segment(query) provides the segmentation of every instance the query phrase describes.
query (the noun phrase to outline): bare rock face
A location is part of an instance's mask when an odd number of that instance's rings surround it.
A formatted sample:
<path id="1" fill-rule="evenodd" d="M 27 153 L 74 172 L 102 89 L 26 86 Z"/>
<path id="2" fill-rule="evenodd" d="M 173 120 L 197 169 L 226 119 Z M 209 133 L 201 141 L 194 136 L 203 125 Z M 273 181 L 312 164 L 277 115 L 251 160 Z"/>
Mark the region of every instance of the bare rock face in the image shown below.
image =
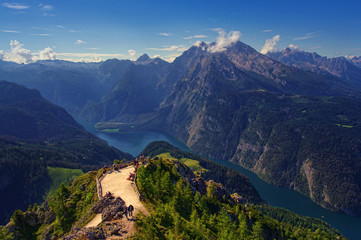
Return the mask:
<path id="1" fill-rule="evenodd" d="M 180 162 L 178 161 L 173 162 L 176 164 L 180 175 L 189 183 L 194 194 L 197 191 L 199 191 L 201 195 L 203 195 L 207 193 L 207 187 L 204 180 L 202 178 L 198 177 L 197 178 L 191 169 Z"/>
<path id="2" fill-rule="evenodd" d="M 106 236 L 102 228 L 84 228 L 74 234 L 68 235 L 62 238 L 62 240 L 74 240 L 78 239 L 91 240 L 95 240 L 106 239 Z"/>
<path id="3" fill-rule="evenodd" d="M 62 240 L 73 240 L 77 239 L 92 240 L 105 239 L 112 236 L 121 236 L 126 233 L 123 228 L 123 227 L 119 221 L 115 221 L 114 220 L 120 220 L 123 216 L 123 212 L 122 210 L 125 203 L 120 197 L 115 198 L 103 198 L 98 202 L 93 205 L 89 212 L 91 213 L 94 212 L 98 214 L 101 213 L 102 217 L 102 223 L 98 227 L 88 228 L 81 228 L 74 226 L 73 227 L 70 234 L 62 238 Z M 108 222 L 110 221 L 114 221 L 115 222 Z"/>
<path id="4" fill-rule="evenodd" d="M 109 221 L 116 220 L 122 218 L 122 209 L 125 203 L 124 202 L 121 198 L 117 197 L 119 198 L 114 199 L 111 204 L 106 207 L 102 210 L 102 221 Z"/>
<path id="5" fill-rule="evenodd" d="M 231 202 L 231 204 L 234 204 L 234 200 L 224 187 L 222 184 L 214 182 L 215 181 L 211 180 L 207 182 L 207 194 L 214 194 L 217 198 L 219 200 L 222 202 L 227 201 L 227 202 Z"/>
<path id="6" fill-rule="evenodd" d="M 246 202 L 244 198 L 237 193 L 232 194 L 231 196 L 235 203 L 244 204 L 246 204 Z"/>
<path id="7" fill-rule="evenodd" d="M 117 198 L 103 198 L 92 207 L 92 211 L 98 214 L 103 213 L 104 210 L 110 206 L 118 206 L 118 205 L 122 206 L 126 203 L 119 197 Z"/>

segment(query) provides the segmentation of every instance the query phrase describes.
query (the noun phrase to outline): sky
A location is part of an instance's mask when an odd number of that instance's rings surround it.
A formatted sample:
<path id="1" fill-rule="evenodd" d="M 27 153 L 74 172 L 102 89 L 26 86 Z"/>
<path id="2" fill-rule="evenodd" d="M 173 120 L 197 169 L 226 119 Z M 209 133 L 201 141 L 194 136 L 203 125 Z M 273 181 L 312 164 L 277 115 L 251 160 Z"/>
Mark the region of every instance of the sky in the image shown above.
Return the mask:
<path id="1" fill-rule="evenodd" d="M 28 63 L 38 60 L 53 59 L 63 59 L 73 61 L 99 61 L 111 58 L 128 59 L 135 59 L 145 53 L 152 57 L 160 57 L 170 62 L 198 41 L 213 42 L 220 36 L 226 38 L 233 36 L 264 54 L 270 51 L 279 51 L 288 46 L 330 57 L 361 55 L 361 1 L 351 0 L 336 1 L 306 0 L 231 1 L 227 0 L 220 1 L 176 0 L 159 1 L 139 0 L 58 0 L 36 1 L 6 0 L 0 2 L 0 60 Z"/>

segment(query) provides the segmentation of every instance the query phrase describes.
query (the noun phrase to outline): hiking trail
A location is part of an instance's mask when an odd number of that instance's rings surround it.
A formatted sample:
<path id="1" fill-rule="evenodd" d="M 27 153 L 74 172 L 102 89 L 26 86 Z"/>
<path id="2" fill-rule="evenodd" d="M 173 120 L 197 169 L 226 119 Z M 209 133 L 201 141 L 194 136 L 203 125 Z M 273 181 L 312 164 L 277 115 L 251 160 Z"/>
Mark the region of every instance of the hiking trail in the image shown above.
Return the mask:
<path id="1" fill-rule="evenodd" d="M 101 180 L 101 186 L 103 195 L 108 192 L 112 193 L 114 197 L 120 197 L 124 201 L 127 206 L 132 205 L 134 206 L 133 217 L 123 217 L 120 221 L 124 226 L 124 230 L 126 230 L 128 234 L 124 234 L 121 238 L 116 239 L 123 239 L 128 237 L 134 234 L 134 216 L 140 211 L 147 215 L 149 214 L 147 210 L 142 203 L 139 198 L 133 186 L 134 182 L 126 179 L 129 177 L 130 173 L 134 173 L 134 166 L 132 165 L 104 175 L 106 176 Z M 101 214 L 97 214 L 85 227 L 95 227 L 102 222 Z"/>

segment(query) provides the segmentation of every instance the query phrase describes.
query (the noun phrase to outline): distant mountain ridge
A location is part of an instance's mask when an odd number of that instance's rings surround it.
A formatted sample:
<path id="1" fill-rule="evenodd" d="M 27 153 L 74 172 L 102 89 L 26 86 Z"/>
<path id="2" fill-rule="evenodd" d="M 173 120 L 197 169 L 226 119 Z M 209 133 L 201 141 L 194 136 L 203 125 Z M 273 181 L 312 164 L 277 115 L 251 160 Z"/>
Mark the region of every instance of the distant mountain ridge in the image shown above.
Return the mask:
<path id="1" fill-rule="evenodd" d="M 267 55 L 289 66 L 296 67 L 303 70 L 314 72 L 318 74 L 335 76 L 345 80 L 351 84 L 359 89 L 361 88 L 361 68 L 357 67 L 353 62 L 349 60 L 344 57 L 331 58 L 323 57 L 314 52 L 312 53 L 302 51 L 295 49 L 286 48 L 280 52 L 269 52 Z"/>
<path id="2" fill-rule="evenodd" d="M 62 108 L 57 106 L 42 98 L 38 90 L 31 90 L 17 84 L 4 81 L 0 81 L 0 193 L 2 197 L 0 201 L 0 224 L 7 220 L 15 209 L 24 209 L 30 204 L 42 201 L 45 193 L 52 184 L 48 174 L 47 166 L 74 168 L 80 168 L 86 171 L 90 169 L 97 168 L 106 164 L 111 164 L 114 159 L 125 159 L 130 160 L 132 156 L 109 146 L 107 143 L 88 132 L 81 126 Z"/>
<path id="3" fill-rule="evenodd" d="M 355 56 L 347 58 L 348 60 L 356 66 L 361 68 L 361 56 L 357 57 L 358 56 Z"/>

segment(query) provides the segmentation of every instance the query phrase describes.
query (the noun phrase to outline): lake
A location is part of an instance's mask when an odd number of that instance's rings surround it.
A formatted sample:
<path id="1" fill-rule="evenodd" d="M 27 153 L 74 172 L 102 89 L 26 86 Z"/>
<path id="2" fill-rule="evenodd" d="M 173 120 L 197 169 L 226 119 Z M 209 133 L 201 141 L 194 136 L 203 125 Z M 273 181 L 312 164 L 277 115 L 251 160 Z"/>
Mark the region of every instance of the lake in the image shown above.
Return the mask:
<path id="1" fill-rule="evenodd" d="M 301 215 L 313 217 L 321 219 L 327 222 L 333 227 L 337 229 L 349 239 L 357 240 L 361 240 L 361 218 L 354 217 L 329 211 L 312 202 L 309 198 L 295 191 L 289 189 L 281 188 L 268 184 L 262 180 L 255 174 L 235 164 L 228 162 L 213 160 L 215 162 L 238 171 L 246 175 L 255 187 L 263 199 L 269 204 L 273 206 L 285 208 Z M 185 151 L 190 151 L 188 147 L 178 140 L 168 135 L 162 133 L 149 131 L 126 133 L 110 133 L 112 134 L 98 132 L 90 125 L 82 123 L 85 128 L 101 138 L 107 141 L 110 145 L 115 147 L 122 151 L 127 152 L 135 156 L 139 154 L 150 142 L 162 140 L 167 142 Z"/>

